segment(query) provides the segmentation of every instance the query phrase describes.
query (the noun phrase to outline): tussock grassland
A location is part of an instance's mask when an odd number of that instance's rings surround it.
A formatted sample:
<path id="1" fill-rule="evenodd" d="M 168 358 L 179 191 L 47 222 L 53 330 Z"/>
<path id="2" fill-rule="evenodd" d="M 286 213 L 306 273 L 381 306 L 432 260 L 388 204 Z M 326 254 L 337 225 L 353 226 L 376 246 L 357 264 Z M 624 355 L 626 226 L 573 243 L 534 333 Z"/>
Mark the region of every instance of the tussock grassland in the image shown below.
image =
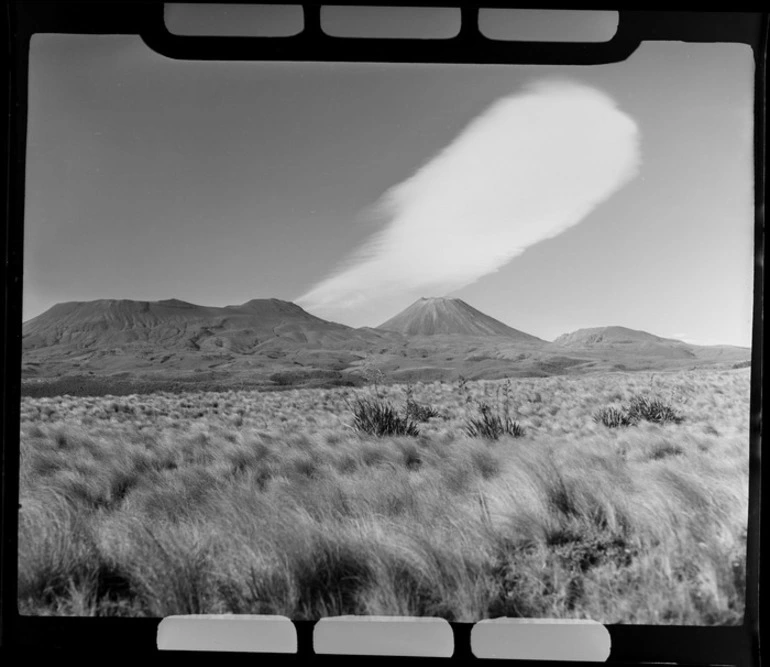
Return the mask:
<path id="1" fill-rule="evenodd" d="M 419 436 L 377 437 L 354 430 L 352 408 L 357 398 L 375 398 L 373 389 L 294 390 L 281 393 L 231 392 L 87 398 L 25 398 L 22 405 L 19 606 L 23 614 L 154 616 L 185 613 L 276 613 L 303 620 L 338 614 L 432 615 L 463 622 L 499 616 L 592 618 L 607 623 L 726 624 L 742 622 L 745 586 L 745 546 L 748 499 L 749 370 L 656 373 L 516 380 L 509 388 L 509 412 L 524 427 L 523 437 L 471 438 L 463 427 L 481 402 L 496 407 L 506 391 L 503 383 L 490 381 L 380 386 L 380 398 L 403 408 L 406 397 L 439 413 L 419 424 Z M 628 403 L 635 395 L 664 396 L 683 418 L 683 422 L 608 428 L 592 418 L 600 407 Z"/>

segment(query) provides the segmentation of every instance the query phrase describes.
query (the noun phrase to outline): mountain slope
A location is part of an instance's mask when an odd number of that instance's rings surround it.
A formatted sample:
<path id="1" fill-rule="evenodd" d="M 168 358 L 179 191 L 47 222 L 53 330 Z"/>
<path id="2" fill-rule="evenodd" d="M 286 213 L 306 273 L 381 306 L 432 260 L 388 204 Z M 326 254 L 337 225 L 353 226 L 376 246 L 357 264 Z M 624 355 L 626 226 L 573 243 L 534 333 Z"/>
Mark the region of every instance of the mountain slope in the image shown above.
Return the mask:
<path id="1" fill-rule="evenodd" d="M 468 336 L 502 336 L 524 342 L 544 344 L 542 340 L 513 328 L 479 311 L 458 298 L 422 298 L 376 328 L 378 330 L 393 331 L 409 336 L 461 335 Z"/>
<path id="2" fill-rule="evenodd" d="M 562 335 L 556 338 L 550 346 L 557 348 L 567 348 L 573 351 L 591 351 L 613 355 L 621 355 L 655 357 L 663 359 L 716 359 L 741 361 L 750 358 L 750 349 L 728 346 L 702 346 L 692 345 L 679 340 L 657 336 L 648 332 L 619 326 L 608 326 L 606 327 L 586 328 Z"/>
<path id="3" fill-rule="evenodd" d="M 686 345 L 682 341 L 664 338 L 642 331 L 619 326 L 609 326 L 605 327 L 586 328 L 561 335 L 553 341 L 555 344 L 567 347 L 587 347 L 606 346 L 622 344 L 640 344 L 649 343 Z"/>
<path id="4" fill-rule="evenodd" d="M 573 332 L 550 343 L 507 326 L 458 299 L 422 299 L 377 328 L 353 328 L 316 317 L 295 304 L 277 299 L 256 299 L 240 305 L 213 308 L 171 299 L 160 301 L 107 300 L 61 303 L 22 325 L 22 377 L 24 386 L 47 395 L 164 391 L 182 381 L 183 387 L 221 387 L 328 386 L 359 384 L 373 368 L 382 372 L 388 381 L 454 380 L 460 376 L 472 379 L 561 375 L 620 370 L 658 370 L 718 365 L 727 368 L 750 359 L 751 350 L 724 346 L 700 347 L 619 326 Z"/>
<path id="5" fill-rule="evenodd" d="M 102 300 L 58 304 L 22 326 L 23 350 L 30 350 L 55 346 L 65 346 L 78 350 L 99 349 L 136 344 L 144 344 L 166 349 L 188 350 L 219 349 L 246 351 L 272 339 L 280 338 L 288 342 L 339 345 L 355 340 L 364 341 L 371 337 L 347 326 L 326 321 L 310 314 L 292 303 L 275 299 L 255 299 L 239 306 L 207 307 L 172 299 L 163 301 Z"/>

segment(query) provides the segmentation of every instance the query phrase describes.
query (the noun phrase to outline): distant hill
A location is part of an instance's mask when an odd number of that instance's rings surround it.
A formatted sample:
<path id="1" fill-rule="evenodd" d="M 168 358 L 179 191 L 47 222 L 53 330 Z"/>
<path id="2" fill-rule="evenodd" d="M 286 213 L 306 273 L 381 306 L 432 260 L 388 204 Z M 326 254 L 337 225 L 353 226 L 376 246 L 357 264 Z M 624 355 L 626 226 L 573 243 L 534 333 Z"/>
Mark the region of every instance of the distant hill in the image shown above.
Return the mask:
<path id="1" fill-rule="evenodd" d="M 610 353 L 615 352 L 621 354 L 672 359 L 717 359 L 741 361 L 750 358 L 750 349 L 731 346 L 702 346 L 692 345 L 676 339 L 660 337 L 645 331 L 632 329 L 620 326 L 606 326 L 608 327 L 585 328 L 559 336 L 553 341 L 552 346 L 578 351 L 587 350 Z"/>
<path id="2" fill-rule="evenodd" d="M 541 339 L 513 328 L 479 311 L 460 299 L 454 298 L 422 298 L 376 328 L 380 330 L 397 332 L 409 336 L 461 335 L 466 336 L 500 336 L 526 343 L 545 344 Z"/>
<path id="3" fill-rule="evenodd" d="M 552 342 L 567 347 L 603 346 L 620 344 L 669 343 L 685 345 L 682 341 L 660 337 L 644 331 L 632 329 L 620 326 L 609 326 L 605 327 L 586 328 L 561 335 Z"/>

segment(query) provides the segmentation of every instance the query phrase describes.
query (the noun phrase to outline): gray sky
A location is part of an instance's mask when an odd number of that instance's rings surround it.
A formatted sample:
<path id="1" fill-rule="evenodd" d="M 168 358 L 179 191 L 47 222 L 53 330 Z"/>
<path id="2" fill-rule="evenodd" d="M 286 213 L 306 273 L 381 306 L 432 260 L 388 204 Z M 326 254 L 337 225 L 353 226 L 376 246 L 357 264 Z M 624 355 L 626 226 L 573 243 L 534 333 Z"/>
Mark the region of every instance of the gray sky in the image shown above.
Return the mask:
<path id="1" fill-rule="evenodd" d="M 135 36 L 35 35 L 31 44 L 24 303 L 25 321 L 60 301 L 120 298 L 154 300 L 174 297 L 205 305 L 228 305 L 266 296 L 296 301 L 351 264 L 351 254 L 389 224 L 374 208 L 382 196 L 426 167 L 493 104 L 555 75 L 606 94 L 639 129 L 639 170 L 564 232 L 533 245 L 468 285 L 448 292 L 509 325 L 549 340 L 564 332 L 587 326 L 622 325 L 702 343 L 750 344 L 753 263 L 752 98 L 753 65 L 750 49 L 743 45 L 647 43 L 625 63 L 596 67 L 549 67 L 180 62 L 153 53 Z M 311 312 L 354 326 L 377 325 L 414 300 L 415 293 L 382 298 L 373 289 L 367 302 L 333 313 Z M 442 255 L 439 235 L 433 257 Z"/>

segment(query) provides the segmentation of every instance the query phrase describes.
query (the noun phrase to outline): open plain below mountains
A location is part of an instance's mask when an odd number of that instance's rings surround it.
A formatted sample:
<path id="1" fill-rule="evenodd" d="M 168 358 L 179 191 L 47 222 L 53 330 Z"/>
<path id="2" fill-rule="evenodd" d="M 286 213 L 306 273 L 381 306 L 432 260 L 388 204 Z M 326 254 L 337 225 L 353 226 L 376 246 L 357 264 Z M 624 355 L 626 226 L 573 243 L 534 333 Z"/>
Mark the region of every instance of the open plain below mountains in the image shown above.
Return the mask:
<path id="1" fill-rule="evenodd" d="M 31 396 L 125 394 L 198 389 L 314 387 L 357 385 L 366 382 L 452 381 L 462 376 L 468 379 L 493 379 L 620 371 L 658 371 L 704 368 L 729 368 L 750 363 L 751 349 L 731 346 L 698 346 L 640 331 L 617 326 L 583 329 L 546 341 L 506 325 L 456 298 L 422 298 L 378 327 L 354 328 L 316 317 L 295 304 L 277 299 L 255 299 L 238 306 L 206 307 L 174 299 L 158 301 L 106 300 L 60 303 L 22 325 L 22 394 Z"/>

